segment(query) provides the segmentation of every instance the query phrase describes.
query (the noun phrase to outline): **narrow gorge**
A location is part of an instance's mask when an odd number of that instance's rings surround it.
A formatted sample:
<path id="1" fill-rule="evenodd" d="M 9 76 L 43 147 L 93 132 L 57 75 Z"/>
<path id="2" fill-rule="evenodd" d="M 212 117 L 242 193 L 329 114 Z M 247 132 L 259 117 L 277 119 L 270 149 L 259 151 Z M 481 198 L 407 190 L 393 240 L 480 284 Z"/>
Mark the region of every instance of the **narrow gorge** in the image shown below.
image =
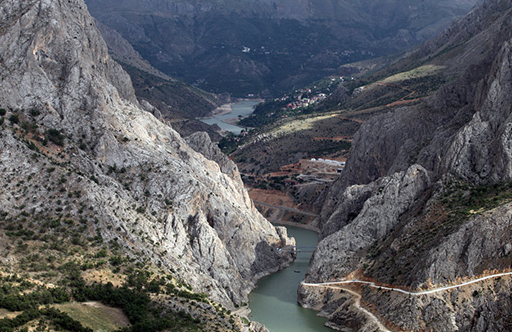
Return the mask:
<path id="1" fill-rule="evenodd" d="M 69 305 L 113 306 L 127 322 L 115 327 L 124 331 L 266 331 L 260 323 L 247 321 L 250 295 L 259 280 L 291 265 L 297 244 L 284 227 L 274 226 L 256 209 L 237 166 L 205 131 L 182 137 L 176 130 L 188 110 L 173 110 L 184 116 L 175 122 L 137 93 L 129 75 L 111 56 L 83 0 L 0 0 L 0 274 L 0 330 L 61 330 L 58 317 L 71 321 L 79 332 L 95 330 L 57 311 Z M 435 38 L 399 57 L 326 70 L 329 74 L 344 70 L 361 76 L 329 78 L 343 83 L 322 100 L 329 106 L 315 121 L 314 107 L 293 112 L 284 104 L 271 134 L 258 131 L 254 142 L 245 142 L 232 159 L 245 162 L 243 176 L 269 192 L 272 175 L 280 181 L 273 194 L 290 205 L 273 214 L 274 204 L 260 203 L 269 216 L 302 215 L 291 222 L 319 231 L 319 241 L 298 291 L 298 302 L 305 308 L 316 310 L 332 329 L 344 331 L 507 331 L 512 329 L 512 61 L 512 0 L 484 0 Z M 440 30 L 447 22 L 420 22 L 418 6 L 401 11 L 409 30 L 383 31 L 381 40 L 375 30 L 353 45 L 371 45 L 357 50 L 357 60 L 388 41 L 410 44 Z M 170 110 L 187 107 L 189 92 L 198 100 L 198 118 L 231 98 L 201 91 L 195 86 L 215 87 L 211 82 L 204 81 L 185 87 L 178 103 L 162 97 L 157 106 Z M 296 10 L 288 0 L 281 7 L 265 0 L 267 14 L 276 12 L 280 23 L 297 33 L 289 16 L 306 26 L 305 19 L 319 14 L 325 9 L 318 1 L 304 2 Z M 225 75 L 223 84 L 236 87 L 245 96 L 255 86 L 262 95 L 271 95 L 262 78 L 273 71 L 251 61 L 249 77 L 259 77 L 243 86 L 237 75 Z M 313 175 L 301 162 L 316 162 L 316 151 L 284 152 L 281 143 L 303 147 L 313 143 L 323 153 L 337 155 L 332 165 Z M 190 17 L 208 12 L 212 6 L 157 2 L 156 6 Z M 344 55 L 338 44 L 326 42 L 341 52 L 306 56 L 314 70 Z M 120 44 L 136 62 L 169 84 L 179 82 L 151 67 L 123 40 Z M 453 18 L 475 1 L 452 1 L 442 8 L 443 17 Z M 425 90 L 421 96 L 388 80 L 399 76 Z M 295 85 L 302 77 L 284 82 L 274 73 L 277 92 Z M 300 269 L 284 271 L 295 278 L 306 271 L 305 260 Z M 258 3 L 237 10 L 250 18 Z M 174 62 L 161 53 L 151 53 L 167 66 Z M 282 53 L 259 46 L 260 56 Z M 239 53 L 250 53 L 250 46 L 234 44 Z M 388 90 L 398 87 L 402 94 L 396 101 Z M 105 26 L 101 28 L 118 41 L 123 38 Z M 434 74 L 424 77 L 406 75 L 424 70 Z M 347 17 L 351 14 L 329 1 L 329 5 Z M 362 23 L 367 14 L 364 10 L 352 19 Z M 98 13 L 100 1 L 89 1 Z M 117 18 L 106 11 L 105 22 Z M 322 72 L 309 72 L 308 76 L 318 78 Z M 188 63 L 174 54 L 181 67 Z M 124 16 L 117 23 L 129 26 Z M 19 323 L 28 316 L 37 320 Z M 335 150 L 343 148 L 349 158 Z M 186 38 L 177 42 L 190 46 Z M 362 74 L 364 65 L 373 68 Z M 150 44 L 139 30 L 141 40 Z M 270 118 L 277 112 L 261 115 Z"/>

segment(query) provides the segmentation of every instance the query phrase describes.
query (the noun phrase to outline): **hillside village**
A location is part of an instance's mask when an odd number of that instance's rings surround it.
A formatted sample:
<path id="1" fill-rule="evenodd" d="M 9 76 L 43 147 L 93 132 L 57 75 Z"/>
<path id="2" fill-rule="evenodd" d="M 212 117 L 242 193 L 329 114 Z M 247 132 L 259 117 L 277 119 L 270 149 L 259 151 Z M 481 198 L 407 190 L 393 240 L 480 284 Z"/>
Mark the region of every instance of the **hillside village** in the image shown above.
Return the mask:
<path id="1" fill-rule="evenodd" d="M 295 90 L 293 94 L 288 95 L 284 95 L 283 97 L 274 99 L 274 101 L 281 102 L 286 102 L 285 106 L 280 109 L 285 110 L 296 110 L 306 108 L 326 99 L 334 90 L 338 85 L 344 83 L 346 79 L 342 76 L 337 77 L 332 77 L 325 81 L 313 86 L 309 88 L 299 89 Z"/>

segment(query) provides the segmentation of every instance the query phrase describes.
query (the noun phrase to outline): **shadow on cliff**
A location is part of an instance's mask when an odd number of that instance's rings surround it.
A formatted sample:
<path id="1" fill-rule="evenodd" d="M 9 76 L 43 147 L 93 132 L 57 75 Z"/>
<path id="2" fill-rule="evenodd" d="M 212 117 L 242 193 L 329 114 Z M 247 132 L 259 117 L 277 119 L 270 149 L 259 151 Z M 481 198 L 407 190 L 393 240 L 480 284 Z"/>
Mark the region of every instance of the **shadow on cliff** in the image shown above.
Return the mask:
<path id="1" fill-rule="evenodd" d="M 251 269 L 252 274 L 259 278 L 265 276 L 268 272 L 272 273 L 276 272 L 281 269 L 287 267 L 291 262 L 291 256 L 287 254 L 282 254 L 278 253 L 277 249 L 273 247 L 267 242 L 261 241 L 256 245 L 255 250 L 256 257 L 252 264 Z"/>

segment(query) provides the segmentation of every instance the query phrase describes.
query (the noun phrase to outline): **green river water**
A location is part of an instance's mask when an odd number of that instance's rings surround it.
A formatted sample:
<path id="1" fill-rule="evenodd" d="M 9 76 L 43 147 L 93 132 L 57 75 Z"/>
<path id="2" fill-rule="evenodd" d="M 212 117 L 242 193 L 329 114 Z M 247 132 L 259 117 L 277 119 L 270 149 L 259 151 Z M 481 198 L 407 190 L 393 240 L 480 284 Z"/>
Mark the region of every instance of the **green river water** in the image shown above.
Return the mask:
<path id="1" fill-rule="evenodd" d="M 261 100 L 245 100 L 240 102 L 230 104 L 232 111 L 228 113 L 219 115 L 209 118 L 200 120 L 203 122 L 210 125 L 216 124 L 220 127 L 225 130 L 230 131 L 236 135 L 240 134 L 243 128 L 241 127 L 224 122 L 225 121 L 236 119 L 240 116 L 244 117 L 252 114 L 254 110 L 254 106 L 258 104 Z"/>
<path id="2" fill-rule="evenodd" d="M 270 332 L 333 332 L 333 330 L 324 326 L 326 319 L 317 316 L 315 311 L 302 308 L 297 302 L 297 290 L 299 283 L 303 280 L 312 252 L 298 252 L 296 260 L 292 263 L 290 267 L 262 279 L 258 282 L 257 287 L 250 295 L 250 301 L 249 306 L 251 310 L 250 319 L 257 321 L 263 324 L 268 328 Z M 318 236 L 315 232 L 295 227 L 287 227 L 289 236 L 295 237 L 298 247 L 316 247 L 318 240 Z"/>
<path id="3" fill-rule="evenodd" d="M 251 313 L 249 318 L 264 324 L 272 332 L 333 332 L 333 330 L 324 326 L 326 319 L 317 316 L 315 311 L 302 308 L 297 302 L 297 289 L 299 284 L 304 278 L 312 252 L 299 252 L 295 261 L 286 269 L 278 272 L 262 279 L 258 282 L 257 287 L 250 295 L 250 305 Z M 260 101 L 250 100 L 231 104 L 232 112 L 202 120 L 206 123 L 219 125 L 223 129 L 239 134 L 242 128 L 229 124 L 223 121 L 243 116 L 247 116 L 253 112 L 253 107 Z M 287 227 L 289 236 L 295 237 L 298 247 L 316 247 L 318 240 L 318 236 L 315 232 L 295 227 Z"/>

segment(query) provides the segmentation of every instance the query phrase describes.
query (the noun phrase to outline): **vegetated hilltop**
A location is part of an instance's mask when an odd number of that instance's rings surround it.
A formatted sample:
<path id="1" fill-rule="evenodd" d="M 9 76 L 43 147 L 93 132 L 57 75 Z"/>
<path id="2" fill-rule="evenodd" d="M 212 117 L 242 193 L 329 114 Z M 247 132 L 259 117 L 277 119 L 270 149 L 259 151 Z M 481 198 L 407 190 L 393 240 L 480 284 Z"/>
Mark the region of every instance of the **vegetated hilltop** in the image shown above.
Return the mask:
<path id="1" fill-rule="evenodd" d="M 207 302 L 207 297 L 231 309 L 245 301 L 256 280 L 288 263 L 289 258 L 280 255 L 273 249 L 289 243 L 285 230 L 275 228 L 256 211 L 245 190 L 235 167 L 229 167 L 229 161 L 220 159 L 221 154 L 205 150 L 211 144 L 205 136 L 191 140 L 213 159 L 219 160 L 223 167 L 193 150 L 174 130 L 143 109 L 136 99 L 129 76 L 109 57 L 106 46 L 81 0 L 23 0 L 1 2 L 0 37 L 1 78 L 0 91 L 0 161 L 2 165 L 1 182 L 0 267 L 2 274 L 16 273 L 45 283 L 62 284 L 67 295 L 79 300 L 102 298 L 92 287 L 92 282 L 102 283 L 109 274 L 122 281 L 122 275 L 131 275 L 136 264 L 140 267 L 147 265 L 173 284 L 159 283 L 152 289 L 165 287 L 171 296 L 181 290 Z M 151 279 L 143 278 L 138 287 L 136 281 L 131 282 L 128 289 L 145 290 Z M 70 270 L 75 283 L 68 284 L 60 272 Z M 173 310 L 171 305 L 162 312 Z"/>
<path id="2" fill-rule="evenodd" d="M 334 73 L 341 64 L 397 52 L 434 36 L 447 26 L 456 17 L 464 14 L 475 4 L 477 0 L 453 1 L 410 1 L 406 4 L 397 0 L 377 1 L 371 0 L 357 1 L 311 0 L 298 2 L 289 0 L 229 1 L 107 1 L 88 0 L 87 4 L 93 15 L 101 22 L 120 33 L 147 60 L 154 66 L 167 74 L 193 84 L 207 91 L 220 92 L 229 92 L 238 97 L 254 94 L 262 96 L 275 96 Z"/>
<path id="3" fill-rule="evenodd" d="M 376 117 L 364 123 L 354 138 L 352 149 L 344 174 L 331 186 L 319 220 L 323 226 L 322 238 L 308 271 L 307 280 L 314 282 L 360 279 L 372 280 L 379 284 L 413 290 L 460 283 L 462 279 L 491 274 L 509 269 L 512 263 L 510 226 L 511 184 L 512 179 L 510 145 L 512 75 L 511 77 L 512 1 L 485 1 L 440 36 L 396 66 L 411 69 L 412 63 L 443 65 L 445 73 L 464 73 L 421 102 Z M 322 310 L 333 325 L 350 326 L 355 331 L 374 326 L 378 319 L 391 330 L 426 331 L 505 331 L 511 328 L 510 316 L 502 314 L 511 310 L 509 275 L 433 294 L 412 296 L 395 291 L 354 284 L 340 285 L 360 294 L 362 306 L 374 313 L 373 317 L 352 304 L 346 295 L 336 296 L 340 290 L 303 286 L 300 290 L 302 304 Z"/>

